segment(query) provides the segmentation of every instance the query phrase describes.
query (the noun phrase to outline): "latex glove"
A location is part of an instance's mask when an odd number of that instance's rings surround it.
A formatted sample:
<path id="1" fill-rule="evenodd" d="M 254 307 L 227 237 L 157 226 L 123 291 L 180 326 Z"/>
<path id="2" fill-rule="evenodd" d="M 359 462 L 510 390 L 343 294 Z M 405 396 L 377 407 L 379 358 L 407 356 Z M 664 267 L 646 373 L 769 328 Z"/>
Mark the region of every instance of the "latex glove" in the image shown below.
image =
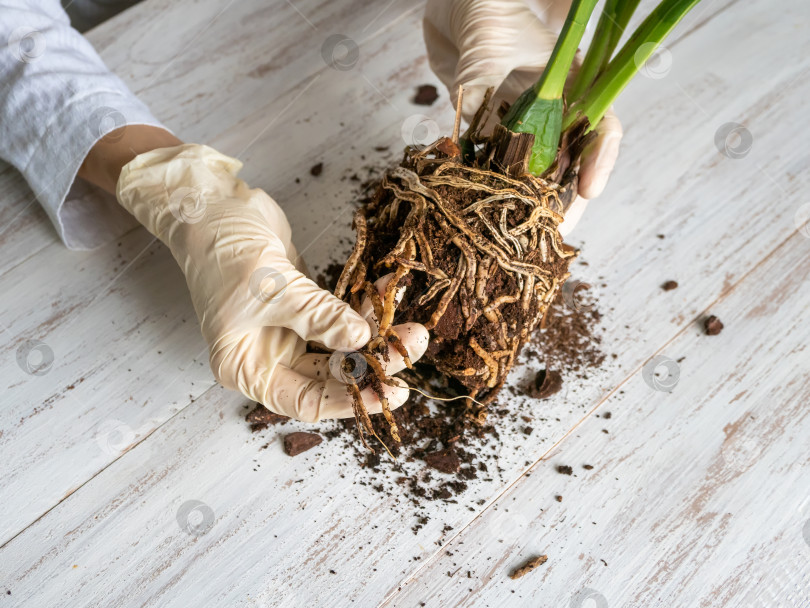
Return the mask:
<path id="1" fill-rule="evenodd" d="M 468 122 L 482 102 L 485 91 L 492 85 L 496 88 L 493 103 L 496 109 L 503 100 L 511 103 L 538 79 L 551 54 L 558 34 L 544 24 L 523 0 L 428 0 L 423 25 L 428 57 L 431 68 L 448 89 L 454 108 L 456 103 L 458 86 L 464 86 L 462 115 Z M 611 109 L 596 128 L 597 137 L 583 151 L 579 175 L 578 197 L 569 211 L 560 229 L 564 236 L 571 230 L 583 213 L 588 199 L 595 198 L 603 191 L 616 160 L 622 135 L 621 124 Z M 498 120 L 493 111 L 493 122 Z"/>
<path id="2" fill-rule="evenodd" d="M 346 385 L 329 374 L 329 354 L 306 354 L 306 341 L 315 341 L 331 349 L 358 350 L 371 338 L 374 325 L 309 279 L 292 242 L 290 227 L 281 208 L 261 189 L 252 189 L 235 176 L 243 164 L 204 145 L 187 144 L 143 153 L 124 166 L 117 183 L 117 199 L 155 236 L 167 244 L 185 275 L 203 335 L 209 347 L 211 369 L 219 382 L 283 415 L 310 422 L 354 416 Z M 425 352 L 428 334 L 422 325 L 410 324 L 395 327 L 413 361 Z M 402 381 L 401 388 L 383 386 L 392 409 L 404 403 L 409 393 Z M 369 387 L 361 394 L 370 413 L 381 412 L 380 401 Z M 390 375 L 405 367 L 401 356 L 391 347 L 390 361 L 383 366 Z"/>

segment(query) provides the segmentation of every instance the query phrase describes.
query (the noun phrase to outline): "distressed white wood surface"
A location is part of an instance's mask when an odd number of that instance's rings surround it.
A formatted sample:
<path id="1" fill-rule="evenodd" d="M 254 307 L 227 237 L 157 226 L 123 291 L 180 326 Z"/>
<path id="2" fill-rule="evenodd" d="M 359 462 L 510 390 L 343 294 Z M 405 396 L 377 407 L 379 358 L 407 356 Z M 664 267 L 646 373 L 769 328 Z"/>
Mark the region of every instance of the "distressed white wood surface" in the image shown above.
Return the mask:
<path id="1" fill-rule="evenodd" d="M 438 605 L 459 593 L 436 552 L 452 535 L 462 550 L 487 521 L 503 528 L 490 504 L 616 387 L 638 383 L 638 367 L 676 336 L 694 331 L 693 322 L 707 307 L 736 301 L 726 318 L 746 309 L 734 295 L 748 289 L 763 296 L 786 282 L 773 272 L 749 286 L 761 262 L 796 231 L 794 216 L 808 185 L 807 129 L 801 118 L 808 92 L 808 41 L 799 34 L 807 24 L 799 2 L 791 2 L 778 14 L 762 2 L 702 4 L 671 45 L 673 63 L 665 78 L 636 80 L 618 106 L 627 134 L 619 168 L 602 200 L 592 205 L 573 240 L 586 243 L 587 281 L 602 275 L 601 301 L 615 308 L 606 318 L 608 347 L 619 355 L 614 367 L 536 409 L 548 421 L 530 437 L 508 433 L 500 455 L 501 476 L 473 484 L 457 503 L 431 505 L 432 520 L 413 536 L 414 511 L 354 482 L 359 470 L 351 455 L 328 443 L 294 460 L 283 456 L 274 432 L 252 438 L 240 419 L 246 401 L 213 385 L 179 271 L 164 248 L 140 230 L 96 253 L 67 255 L 10 171 L 0 173 L 12 185 L 1 199 L 0 218 L 19 213 L 19 229 L 2 235 L 1 292 L 0 317 L 4 327 L 2 382 L 6 386 L 0 420 L 2 530 L 0 568 L 11 605 L 331 605 L 399 603 L 398 586 L 407 581 L 405 600 Z M 312 266 L 322 266 L 349 233 L 347 203 L 352 188 L 339 180 L 379 144 L 399 150 L 404 117 L 428 113 L 445 130 L 452 118 L 442 104 L 424 110 L 407 103 L 414 84 L 436 81 L 427 68 L 421 41 L 420 9 L 403 3 L 237 3 L 225 9 L 214 1 L 188 4 L 151 1 L 133 9 L 90 34 L 105 58 L 181 137 L 207 142 L 246 161 L 245 179 L 272 192 L 289 212 L 298 242 Z M 39 338 L 59 353 L 52 371 L 40 377 L 22 375 L 13 357 L 18 344 Z M 746 123 L 756 141 L 747 157 L 733 161 L 718 154 L 713 141 L 717 127 L 729 121 Z M 360 43 L 360 61 L 352 71 L 331 70 L 319 55 L 324 38 L 339 31 Z M 214 526 L 199 538 L 185 534 L 177 523 L 178 509 L 189 500 L 202 500 L 214 512 Z M 738 340 L 761 348 L 763 377 L 780 365 L 778 340 L 769 341 L 761 322 L 748 324 Z M 667 427 L 649 411 L 645 425 L 610 428 L 618 448 Z M 667 519 L 680 503 L 666 498 L 647 517 L 671 526 L 677 541 L 701 521 Z M 475 584 L 491 603 L 518 601 L 497 572 Z M 630 558 L 656 560 L 654 551 L 629 532 L 616 538 Z M 764 485 L 771 466 L 789 466 L 789 443 L 748 482 Z M 545 464 L 515 487 L 561 482 Z M 554 539 L 574 556 L 577 529 Z M 309 166 L 327 159 L 321 179 L 305 180 Z M 692 348 L 718 348 L 697 340 L 682 343 L 688 366 Z M 483 547 L 499 560 L 506 547 L 493 538 Z M 666 295 L 657 286 L 672 277 L 682 285 Z M 753 496 L 742 490 L 729 498 L 742 508 Z M 598 590 L 609 598 L 620 595 L 607 578 Z M 772 512 L 749 512 L 752 529 Z M 695 418 L 689 432 L 717 430 Z M 687 450 L 675 476 L 696 462 Z M 691 571 L 679 569 L 674 585 L 689 583 Z M 708 395 L 705 403 L 721 408 L 723 396 Z M 807 300 L 799 281 L 794 298 Z M 713 369 L 694 371 L 705 382 Z"/>
<path id="2" fill-rule="evenodd" d="M 810 605 L 810 485 L 808 443 L 810 432 L 810 383 L 807 376 L 807 346 L 810 339 L 810 234 L 795 233 L 711 309 L 727 324 L 721 335 L 711 337 L 690 325 L 658 351 L 662 356 L 685 357 L 672 392 L 653 389 L 638 373 L 633 375 L 566 439 L 428 562 L 387 606 L 414 606 L 427 597 L 431 606 L 619 606 L 633 608 L 664 606 L 736 606 L 777 608 Z M 536 554 L 548 554 L 547 563 L 515 582 L 506 575 Z M 560 463 L 573 466 L 572 477 L 555 472 Z"/>

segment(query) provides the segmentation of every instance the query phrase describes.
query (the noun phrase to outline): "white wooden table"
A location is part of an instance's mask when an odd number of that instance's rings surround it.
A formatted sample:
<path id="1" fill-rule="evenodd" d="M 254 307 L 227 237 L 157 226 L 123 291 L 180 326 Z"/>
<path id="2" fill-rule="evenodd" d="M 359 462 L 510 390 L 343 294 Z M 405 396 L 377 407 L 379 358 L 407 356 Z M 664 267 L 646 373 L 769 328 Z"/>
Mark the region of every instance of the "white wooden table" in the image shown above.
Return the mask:
<path id="1" fill-rule="evenodd" d="M 540 404 L 515 401 L 510 407 L 533 408 L 548 421 L 531 436 L 505 432 L 498 477 L 475 482 L 456 503 L 430 503 L 431 520 L 414 535 L 415 512 L 406 503 L 355 482 L 361 473 L 353 454 L 330 441 L 292 460 L 282 452 L 277 428 L 253 436 L 243 421 L 246 400 L 215 385 L 181 274 L 165 248 L 140 228 L 96 252 L 65 251 L 19 175 L 5 165 L 0 173 L 0 594 L 1 606 L 702 606 L 801 606 L 810 598 L 810 382 L 808 375 L 810 328 L 810 130 L 807 119 L 810 90 L 810 17 L 803 0 L 788 0 L 777 9 L 767 0 L 704 0 L 678 29 L 655 72 L 635 80 L 616 107 L 627 129 L 619 165 L 603 198 L 592 205 L 571 240 L 584 248 L 586 280 L 599 276 L 606 349 L 619 357 L 588 382 Z M 453 120 L 446 94 L 430 109 L 410 104 L 414 85 L 437 82 L 425 60 L 420 24 L 422 5 L 400 0 L 279 1 L 147 0 L 88 34 L 107 62 L 184 140 L 205 142 L 245 161 L 244 179 L 271 192 L 289 213 L 297 242 L 312 267 L 321 267 L 345 247 L 350 231 L 351 166 L 373 164 L 375 145 L 401 150 L 403 122 L 414 114 L 426 114 L 446 131 Z M 333 69 L 322 57 L 322 45 L 334 33 L 356 42 L 360 57 L 350 69 Z M 671 391 L 654 390 L 644 379 L 644 368 L 658 355 L 678 361 L 679 380 Z M 53 351 L 54 363 L 44 375 L 28 375 L 17 362 L 17 352 L 32 340 Z M 714 136 L 728 122 L 741 124 L 754 141 L 748 153 L 720 153 Z M 548 563 L 516 582 L 506 576 L 527 557 L 547 553 Z M 699 322 L 711 312 L 727 325 L 719 337 L 704 336 Z M 188 534 L 177 521 L 193 509 L 204 534 Z M 310 165 L 326 160 L 322 177 L 308 180 Z M 575 476 L 558 475 L 555 466 L 573 464 Z M 670 278 L 681 286 L 665 294 L 659 285 Z"/>

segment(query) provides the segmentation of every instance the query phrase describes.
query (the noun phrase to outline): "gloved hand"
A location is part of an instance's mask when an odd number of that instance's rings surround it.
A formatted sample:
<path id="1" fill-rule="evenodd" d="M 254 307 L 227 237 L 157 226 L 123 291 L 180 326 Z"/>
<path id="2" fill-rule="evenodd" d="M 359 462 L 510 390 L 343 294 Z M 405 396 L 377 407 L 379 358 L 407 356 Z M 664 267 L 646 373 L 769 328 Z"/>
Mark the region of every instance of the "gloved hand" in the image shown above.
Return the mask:
<path id="1" fill-rule="evenodd" d="M 538 79 L 554 48 L 557 34 L 544 24 L 523 0 L 428 0 L 423 26 L 430 66 L 448 90 L 455 108 L 458 86 L 464 86 L 462 115 L 468 122 L 482 102 L 485 91 L 492 85 L 496 88 L 493 103 L 496 109 L 503 100 L 511 103 Z M 595 198 L 603 191 L 616 160 L 622 133 L 621 123 L 610 110 L 596 128 L 597 136 L 582 153 L 579 177 L 578 196 L 559 229 L 564 236 L 572 229 L 584 211 L 588 199 Z"/>
<path id="2" fill-rule="evenodd" d="M 329 349 L 357 350 L 369 341 L 376 326 L 306 277 L 306 270 L 291 241 L 291 229 L 280 207 L 262 190 L 252 189 L 235 176 L 243 164 L 204 145 L 186 144 L 142 153 L 123 167 L 117 183 L 117 198 L 148 230 L 168 246 L 185 275 L 203 335 L 209 347 L 211 368 L 217 380 L 278 413 L 305 421 L 354 416 L 347 386 L 330 375 L 329 355 L 305 353 L 307 340 L 317 342 Z M 404 324 L 395 328 L 414 361 L 426 350 L 428 334 L 421 324 Z M 402 388 L 383 386 L 392 409 L 404 403 L 409 393 L 401 381 Z M 405 367 L 401 356 L 391 347 L 389 362 L 382 362 L 389 376 Z M 361 394 L 370 413 L 381 412 L 380 401 L 369 387 Z"/>

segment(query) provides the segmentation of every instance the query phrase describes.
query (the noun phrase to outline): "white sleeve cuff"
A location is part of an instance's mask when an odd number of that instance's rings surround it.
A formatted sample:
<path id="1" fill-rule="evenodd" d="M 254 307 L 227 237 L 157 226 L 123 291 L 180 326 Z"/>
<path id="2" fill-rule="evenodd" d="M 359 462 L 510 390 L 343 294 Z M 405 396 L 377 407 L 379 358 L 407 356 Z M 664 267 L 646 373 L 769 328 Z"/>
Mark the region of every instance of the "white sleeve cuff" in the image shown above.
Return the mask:
<path id="1" fill-rule="evenodd" d="M 95 93 L 89 98 L 76 99 L 73 103 L 82 105 L 82 110 L 67 106 L 51 121 L 30 157 L 30 162 L 22 171 L 36 196 L 50 217 L 60 237 L 69 249 L 93 249 L 117 238 L 137 225 L 135 219 L 119 205 L 115 197 L 92 185 L 76 179 L 80 166 L 94 144 L 111 131 L 126 125 L 149 125 L 165 128 L 136 97 L 110 93 Z M 78 115 L 86 119 L 76 121 Z M 87 108 L 96 108 L 88 113 Z"/>

